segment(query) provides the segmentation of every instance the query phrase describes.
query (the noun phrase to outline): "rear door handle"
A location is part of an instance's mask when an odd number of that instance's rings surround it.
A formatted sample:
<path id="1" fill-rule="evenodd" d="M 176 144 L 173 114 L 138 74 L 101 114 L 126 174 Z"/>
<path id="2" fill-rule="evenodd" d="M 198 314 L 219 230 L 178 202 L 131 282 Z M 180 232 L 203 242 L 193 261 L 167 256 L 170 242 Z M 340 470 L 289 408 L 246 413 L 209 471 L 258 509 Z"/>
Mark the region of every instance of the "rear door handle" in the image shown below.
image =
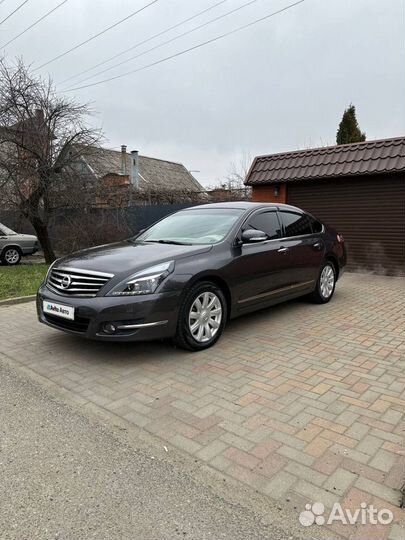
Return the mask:
<path id="1" fill-rule="evenodd" d="M 288 254 L 287 253 L 289 249 L 290 248 L 284 247 L 282 247 L 278 249 L 278 253 L 284 254 Z"/>
<path id="2" fill-rule="evenodd" d="M 317 250 L 321 250 L 323 246 L 322 242 L 317 242 L 313 244 L 313 247 Z"/>

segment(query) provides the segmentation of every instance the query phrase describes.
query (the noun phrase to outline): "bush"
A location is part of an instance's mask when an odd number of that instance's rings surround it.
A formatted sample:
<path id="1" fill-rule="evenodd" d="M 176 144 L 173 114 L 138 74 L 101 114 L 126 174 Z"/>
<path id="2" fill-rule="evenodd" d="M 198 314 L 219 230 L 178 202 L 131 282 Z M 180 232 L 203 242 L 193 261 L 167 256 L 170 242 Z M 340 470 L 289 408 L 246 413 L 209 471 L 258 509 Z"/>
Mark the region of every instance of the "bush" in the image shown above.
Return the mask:
<path id="1" fill-rule="evenodd" d="M 114 220 L 101 214 L 96 215 L 92 214 L 82 213 L 64 220 L 63 223 L 55 223 L 51 228 L 51 235 L 54 247 L 58 254 L 67 254 L 79 250 L 104 244 L 120 241 L 129 237 L 133 234 L 126 222 L 118 217 Z"/>

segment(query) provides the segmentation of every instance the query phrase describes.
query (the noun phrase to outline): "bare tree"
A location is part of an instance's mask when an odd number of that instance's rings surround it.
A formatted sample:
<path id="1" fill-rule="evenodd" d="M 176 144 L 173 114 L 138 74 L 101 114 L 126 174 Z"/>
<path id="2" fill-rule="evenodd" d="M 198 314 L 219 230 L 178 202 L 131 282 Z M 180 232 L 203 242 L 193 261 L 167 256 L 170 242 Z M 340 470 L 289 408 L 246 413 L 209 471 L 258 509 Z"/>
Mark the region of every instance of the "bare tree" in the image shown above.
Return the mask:
<path id="1" fill-rule="evenodd" d="M 44 252 L 45 260 L 49 263 L 56 259 L 48 228 L 50 217 L 55 206 L 82 206 L 87 199 L 86 194 L 91 188 L 87 181 L 89 177 L 88 173 L 77 169 L 78 157 L 97 144 L 100 138 L 100 132 L 87 126 L 86 120 L 90 112 L 89 107 L 62 96 L 58 96 L 51 80 L 44 80 L 31 74 L 29 70 L 20 59 L 13 65 L 7 65 L 4 59 L 0 59 L 0 204 L 4 207 L 13 207 L 19 210 L 30 222 L 35 230 Z"/>
<path id="2" fill-rule="evenodd" d="M 226 180 L 227 185 L 229 190 L 244 189 L 245 187 L 244 182 L 250 167 L 252 160 L 251 156 L 248 152 L 244 152 L 236 161 L 231 162 L 229 167 L 229 171 L 227 175 Z"/>
<path id="3" fill-rule="evenodd" d="M 245 186 L 244 182 L 250 167 L 252 159 L 249 153 L 244 152 L 237 160 L 230 163 L 227 175 L 223 180 L 218 180 L 217 183 L 207 188 L 211 199 L 216 200 L 245 200 L 251 198 L 251 189 L 249 186 Z"/>

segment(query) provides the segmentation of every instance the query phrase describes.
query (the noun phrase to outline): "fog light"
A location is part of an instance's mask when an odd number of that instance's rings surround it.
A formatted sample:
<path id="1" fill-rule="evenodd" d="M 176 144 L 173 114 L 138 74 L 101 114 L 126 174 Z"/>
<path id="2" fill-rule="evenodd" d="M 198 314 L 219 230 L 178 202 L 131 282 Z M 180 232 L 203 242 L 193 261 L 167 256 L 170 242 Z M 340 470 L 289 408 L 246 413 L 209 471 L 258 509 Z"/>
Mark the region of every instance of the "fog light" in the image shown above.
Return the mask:
<path id="1" fill-rule="evenodd" d="M 113 323 L 107 322 L 109 323 L 104 323 L 103 328 L 104 333 L 110 334 L 114 334 L 115 333 L 117 329 L 115 325 Z"/>

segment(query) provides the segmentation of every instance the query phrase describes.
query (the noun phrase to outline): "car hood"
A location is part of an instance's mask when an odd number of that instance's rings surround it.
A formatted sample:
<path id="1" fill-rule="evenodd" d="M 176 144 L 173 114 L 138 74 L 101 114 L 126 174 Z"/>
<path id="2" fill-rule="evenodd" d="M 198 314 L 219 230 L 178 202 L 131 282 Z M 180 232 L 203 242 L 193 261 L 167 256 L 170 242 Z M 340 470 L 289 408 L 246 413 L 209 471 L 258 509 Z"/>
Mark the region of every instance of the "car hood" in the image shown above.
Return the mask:
<path id="1" fill-rule="evenodd" d="M 210 245 L 182 245 L 151 243 L 141 243 L 137 244 L 129 240 L 123 242 L 105 245 L 92 248 L 78 252 L 58 260 L 55 267 L 63 267 L 110 273 L 116 276 L 125 276 L 147 267 L 163 262 L 191 256 L 208 251 L 213 247 Z"/>

